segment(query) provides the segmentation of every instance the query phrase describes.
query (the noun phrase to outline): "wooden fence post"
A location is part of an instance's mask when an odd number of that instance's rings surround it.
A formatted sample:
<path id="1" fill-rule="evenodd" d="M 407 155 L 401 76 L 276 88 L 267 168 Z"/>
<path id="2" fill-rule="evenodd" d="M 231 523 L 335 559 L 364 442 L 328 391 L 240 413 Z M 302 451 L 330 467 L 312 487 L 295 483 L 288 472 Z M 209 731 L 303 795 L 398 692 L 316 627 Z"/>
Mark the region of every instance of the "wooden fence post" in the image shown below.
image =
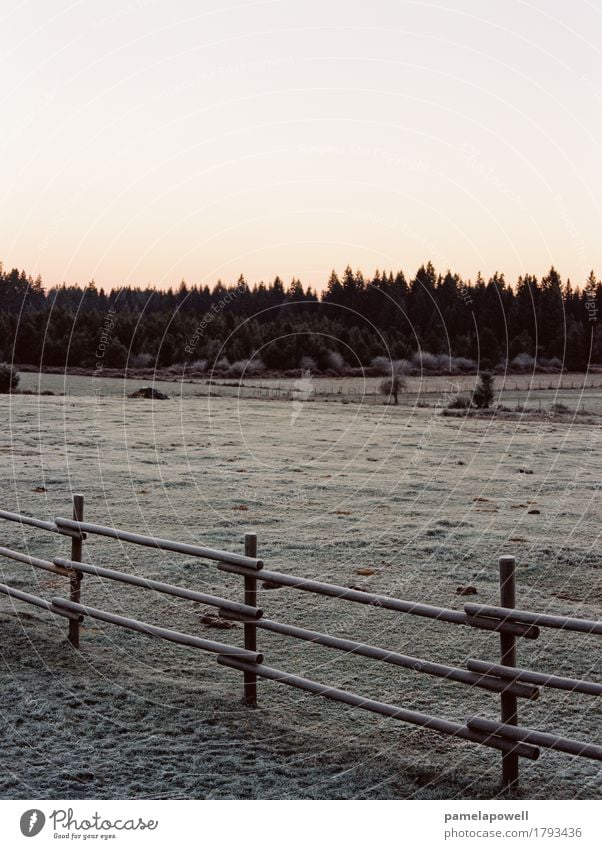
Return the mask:
<path id="1" fill-rule="evenodd" d="M 243 703 L 248 706 L 257 706 L 257 677 L 255 673 L 246 671 L 242 673 L 244 677 L 243 694 Z M 253 576 L 244 576 L 244 603 L 250 606 L 257 607 L 257 578 Z M 257 642 L 257 628 L 255 622 L 244 622 L 244 648 L 256 652 Z M 245 555 L 251 557 L 257 557 L 257 534 L 248 532 L 245 536 Z"/>
<path id="2" fill-rule="evenodd" d="M 80 604 L 81 590 L 82 573 L 74 571 L 70 579 L 70 601 Z M 69 621 L 69 632 L 68 639 L 75 649 L 79 649 L 80 645 L 80 622 L 74 618 Z M 84 514 L 84 496 L 76 493 L 73 497 L 73 520 L 83 522 Z M 72 537 L 71 546 L 71 561 L 82 562 L 82 534 L 78 537 Z"/>
<path id="3" fill-rule="evenodd" d="M 515 608 L 516 602 L 515 557 L 511 556 L 501 556 L 499 562 L 500 602 L 502 607 L 509 608 Z M 519 762 L 518 755 L 511 753 L 504 753 L 502 757 L 502 788 L 509 791 L 517 789 L 519 777 Z M 501 665 L 515 667 L 517 662 L 516 643 L 515 634 L 500 632 L 500 645 Z M 501 723 L 518 726 L 517 697 L 508 692 L 501 693 Z"/>

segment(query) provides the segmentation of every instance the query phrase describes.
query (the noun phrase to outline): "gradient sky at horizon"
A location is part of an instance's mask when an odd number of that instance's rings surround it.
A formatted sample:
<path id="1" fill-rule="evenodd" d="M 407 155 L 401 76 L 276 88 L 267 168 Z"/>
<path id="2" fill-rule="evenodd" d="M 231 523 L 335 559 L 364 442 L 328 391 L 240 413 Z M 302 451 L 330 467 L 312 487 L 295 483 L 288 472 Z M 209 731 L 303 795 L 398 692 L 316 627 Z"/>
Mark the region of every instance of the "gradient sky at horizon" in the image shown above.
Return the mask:
<path id="1" fill-rule="evenodd" d="M 0 81 L 3 127 L 0 137 L 0 261 L 43 276 L 45 286 L 94 280 L 101 286 L 230 282 L 243 272 L 250 283 L 279 276 L 322 287 L 332 267 L 404 269 L 409 276 L 429 258 L 440 272 L 450 268 L 468 279 L 502 270 L 510 283 L 521 273 L 544 274 L 552 264 L 579 286 L 592 268 L 602 277 L 602 212 L 600 148 L 602 125 L 602 6 L 601 0 L 441 0 L 431 3 L 420 0 L 207 2 L 136 0 L 77 2 L 3 2 L 0 12 L 3 41 Z"/>

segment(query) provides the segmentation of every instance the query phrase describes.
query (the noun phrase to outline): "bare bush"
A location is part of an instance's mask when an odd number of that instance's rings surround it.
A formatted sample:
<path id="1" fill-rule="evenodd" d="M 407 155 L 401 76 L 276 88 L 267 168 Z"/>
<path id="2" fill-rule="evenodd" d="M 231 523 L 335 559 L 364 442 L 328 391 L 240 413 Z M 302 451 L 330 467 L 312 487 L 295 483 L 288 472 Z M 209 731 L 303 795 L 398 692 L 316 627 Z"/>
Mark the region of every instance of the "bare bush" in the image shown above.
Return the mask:
<path id="1" fill-rule="evenodd" d="M 398 405 L 398 394 L 406 389 L 406 384 L 404 376 L 397 370 L 391 377 L 385 378 L 380 382 L 379 389 L 380 393 L 385 395 L 390 399 L 392 396 L 395 405 Z"/>
<path id="2" fill-rule="evenodd" d="M 259 356 L 254 355 L 248 360 L 247 367 L 247 372 L 251 375 L 255 375 L 263 373 L 267 369 L 263 361 Z"/>
<path id="3" fill-rule="evenodd" d="M 317 364 L 314 358 L 310 356 L 301 356 L 299 363 L 299 367 L 304 371 L 315 371 L 317 368 Z"/>
<path id="4" fill-rule="evenodd" d="M 188 371 L 202 374 L 206 372 L 208 363 L 207 359 L 200 359 L 189 363 L 188 367 Z"/>
<path id="5" fill-rule="evenodd" d="M 393 368 L 393 362 L 385 356 L 376 356 L 371 361 L 371 365 L 374 370 L 379 374 L 385 376 L 390 375 L 394 369 Z"/>
<path id="6" fill-rule="evenodd" d="M 239 360 L 230 365 L 228 369 L 228 375 L 233 376 L 240 377 L 245 374 L 248 375 L 255 375 L 265 371 L 265 366 L 261 359 L 253 357 L 247 360 Z"/>
<path id="7" fill-rule="evenodd" d="M 437 356 L 427 351 L 419 350 L 412 357 L 412 365 L 420 370 L 435 371 L 437 370 L 439 361 Z"/>
<path id="8" fill-rule="evenodd" d="M 563 364 L 561 360 L 555 356 L 551 358 L 539 358 L 537 362 L 539 370 L 548 373 L 555 373 L 562 372 L 563 368 Z"/>
<path id="9" fill-rule="evenodd" d="M 329 351 L 326 353 L 325 360 L 328 368 L 339 372 L 344 370 L 345 364 L 342 356 L 338 352 L 334 351 Z"/>
<path id="10" fill-rule="evenodd" d="M 477 370 L 477 362 L 469 358 L 461 357 L 453 357 L 451 360 L 451 370 L 456 373 L 470 373 Z"/>
<path id="11" fill-rule="evenodd" d="M 473 393 L 472 400 L 473 405 L 480 409 L 488 409 L 493 401 L 494 395 L 494 378 L 492 372 L 482 372 L 479 376 L 476 388 Z"/>
<path id="12" fill-rule="evenodd" d="M 145 369 L 151 367 L 155 360 L 155 358 L 149 353 L 143 352 L 130 357 L 128 363 L 128 368 L 133 369 Z"/>
<path id="13" fill-rule="evenodd" d="M 514 357 L 511 363 L 512 368 L 519 371 L 532 371 L 535 365 L 535 361 L 533 357 L 526 353 L 521 353 Z"/>
<path id="14" fill-rule="evenodd" d="M 447 409 L 469 409 L 471 406 L 471 398 L 468 396 L 460 396 L 460 395 L 452 398 L 447 405 Z"/>
<path id="15" fill-rule="evenodd" d="M 20 377 L 16 369 L 12 365 L 5 363 L 0 363 L 0 393 L 9 393 L 15 391 L 20 381 Z"/>

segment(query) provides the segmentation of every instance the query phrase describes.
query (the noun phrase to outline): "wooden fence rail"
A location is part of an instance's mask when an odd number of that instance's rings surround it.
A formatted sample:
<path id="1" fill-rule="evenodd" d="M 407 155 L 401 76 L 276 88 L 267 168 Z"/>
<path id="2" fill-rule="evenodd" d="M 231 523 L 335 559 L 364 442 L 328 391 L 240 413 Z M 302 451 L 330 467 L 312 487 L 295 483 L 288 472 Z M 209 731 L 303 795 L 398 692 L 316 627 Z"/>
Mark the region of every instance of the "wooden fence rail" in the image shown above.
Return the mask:
<path id="1" fill-rule="evenodd" d="M 237 659 L 218 655 L 218 663 L 242 671 L 251 671 L 258 676 L 301 689 L 319 696 L 376 713 L 448 735 L 498 749 L 504 753 L 514 753 L 518 756 L 536 760 L 539 756 L 538 748 L 531 746 L 527 747 L 509 746 L 504 745 L 505 741 L 501 736 L 488 733 L 476 733 L 464 725 L 363 697 L 351 692 L 328 686 L 321 683 L 262 665 L 253 665 Z"/>
<path id="2" fill-rule="evenodd" d="M 485 630 L 502 631 L 534 640 L 540 635 L 537 627 L 518 623 L 501 621 L 494 618 L 470 616 L 464 612 L 389 597 L 313 580 L 305 579 L 291 575 L 264 570 L 260 573 L 262 579 L 278 586 L 291 588 L 343 600 L 372 606 L 453 624 L 466 625 Z M 246 568 L 219 562 L 218 570 L 246 576 L 252 574 Z"/>
<path id="3" fill-rule="evenodd" d="M 222 610 L 232 612 L 248 618 L 257 619 L 263 615 L 263 611 L 253 606 L 232 601 L 219 597 L 187 589 L 155 580 L 128 574 L 120 571 L 57 557 L 52 563 L 64 570 L 62 574 L 66 572 L 70 574 L 75 571 L 125 583 L 136 586 L 215 607 Z"/>
<path id="4" fill-rule="evenodd" d="M 315 644 L 378 660 L 407 669 L 461 683 L 473 685 L 494 692 L 507 692 L 520 697 L 535 700 L 539 695 L 539 690 L 533 686 L 509 686 L 510 682 L 489 674 L 480 674 L 415 657 L 404 655 L 384 649 L 285 624 L 265 619 L 257 623 L 257 627 L 276 633 L 311 642 Z"/>
<path id="5" fill-rule="evenodd" d="M 58 609 L 49 601 L 45 599 L 4 584 L 0 584 L 0 593 L 27 603 L 64 617 L 68 619 L 73 619 L 80 622 L 83 621 L 83 616 L 66 610 Z"/>
<path id="6" fill-rule="evenodd" d="M 96 535 L 100 535 L 143 546 L 156 548 L 163 551 L 169 551 L 226 563 L 233 565 L 257 570 L 262 568 L 263 563 L 258 559 L 218 550 L 140 534 L 109 527 L 57 517 L 55 521 L 57 527 L 60 531 L 85 532 Z"/>
<path id="7" fill-rule="evenodd" d="M 182 645 L 201 649 L 205 651 L 228 656 L 237 657 L 244 661 L 256 664 L 262 663 L 263 657 L 260 653 L 248 651 L 242 648 L 200 638 L 196 636 L 183 633 L 118 615 L 92 607 L 76 603 L 56 596 L 51 602 L 52 606 L 59 611 L 64 611 L 78 615 L 82 617 L 87 616 L 134 631 Z"/>
<path id="8" fill-rule="evenodd" d="M 52 523 L 8 511 L 0 511 L 0 518 L 31 528 L 71 537 L 71 557 L 49 561 L 5 547 L 0 547 L 0 557 L 69 578 L 69 598 L 44 599 L 2 583 L 0 593 L 69 619 L 69 642 L 79 649 L 81 623 L 89 617 L 148 636 L 217 654 L 217 663 L 243 673 L 243 703 L 256 707 L 258 677 L 292 686 L 332 700 L 494 749 L 502 753 L 502 787 L 509 792 L 517 787 L 519 757 L 537 760 L 540 746 L 576 756 L 602 760 L 602 748 L 590 742 L 582 742 L 518 725 L 518 699 L 533 700 L 539 698 L 541 686 L 594 696 L 602 696 L 602 684 L 517 667 L 517 638 L 538 639 L 541 628 L 552 628 L 592 635 L 602 634 L 602 622 L 516 610 L 515 558 L 500 557 L 500 606 L 465 604 L 461 611 L 390 597 L 263 569 L 263 562 L 257 555 L 257 535 L 246 534 L 244 555 L 90 523 L 83 520 L 84 496 L 73 497 L 73 519 L 57 517 Z M 264 618 L 257 604 L 257 578 L 278 586 L 414 616 L 500 634 L 500 664 L 470 659 L 464 669 Z M 264 665 L 262 652 L 257 649 L 258 629 L 303 641 L 499 694 L 501 706 L 501 722 L 472 716 L 463 724 L 384 703 Z M 114 581 L 216 607 L 220 616 L 244 623 L 244 647 L 232 646 L 94 608 L 81 602 L 83 575 Z M 244 602 L 239 602 L 83 561 L 83 543 L 88 535 L 99 535 L 128 543 L 210 560 L 218 569 L 244 578 Z"/>
<path id="9" fill-rule="evenodd" d="M 519 682 L 531 683 L 536 685 L 596 696 L 602 695 L 602 685 L 592 682 L 546 674 L 516 667 L 511 667 L 487 663 L 482 661 L 469 659 L 466 664 L 468 669 L 477 672 Z"/>
<path id="10" fill-rule="evenodd" d="M 499 620 L 504 623 L 514 622 L 551 628 L 590 634 L 602 635 L 602 621 L 584 620 L 578 618 L 536 613 L 502 607 L 495 607 L 470 604 L 465 604 L 464 609 L 468 615 L 473 617 L 480 616 Z"/>

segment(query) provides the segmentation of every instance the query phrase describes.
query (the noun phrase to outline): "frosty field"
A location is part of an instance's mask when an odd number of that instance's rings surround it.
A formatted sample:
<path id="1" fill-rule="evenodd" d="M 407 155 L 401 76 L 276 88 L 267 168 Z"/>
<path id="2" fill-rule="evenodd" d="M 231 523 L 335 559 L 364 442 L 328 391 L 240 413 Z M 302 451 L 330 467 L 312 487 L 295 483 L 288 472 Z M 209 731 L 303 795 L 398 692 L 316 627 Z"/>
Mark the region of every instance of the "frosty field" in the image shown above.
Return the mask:
<path id="1" fill-rule="evenodd" d="M 70 515 L 72 492 L 85 493 L 87 520 L 242 553 L 244 531 L 255 530 L 266 568 L 462 610 L 457 588 L 471 584 L 479 592 L 468 601 L 498 602 L 497 556 L 516 554 L 520 607 L 598 619 L 602 605 L 599 546 L 602 430 L 598 421 L 561 416 L 508 420 L 443 418 L 440 408 L 376 403 L 309 403 L 176 393 L 166 402 L 124 399 L 123 382 L 71 378 L 64 397 L 1 396 L 0 460 L 4 485 L 0 507 L 42 518 Z M 89 620 L 83 626 L 81 655 L 67 645 L 65 621 L 0 595 L 2 642 L 2 724 L 0 798 L 396 798 L 493 797 L 498 790 L 500 754 L 260 680 L 258 710 L 241 706 L 241 674 L 217 666 L 214 657 Z M 461 667 L 468 658 L 499 659 L 498 636 L 285 589 L 261 589 L 259 603 L 268 617 Z M 498 696 L 260 631 L 257 636 L 267 664 L 377 699 L 461 722 L 471 714 L 499 717 Z M 201 561 L 91 537 L 83 555 L 91 562 L 242 600 L 242 580 Z M 209 638 L 242 644 L 242 626 L 219 631 L 201 622 L 204 607 L 86 576 L 82 596 L 84 603 Z M 539 762 L 521 761 L 522 793 L 527 798 L 598 798 L 602 783 L 597 763 L 543 750 Z M 519 663 L 541 671 L 600 680 L 600 653 L 597 638 L 546 630 L 537 641 L 519 642 Z M 594 698 L 543 689 L 539 701 L 519 704 L 522 724 L 600 743 L 600 711 Z M 68 539 L 2 522 L 0 544 L 46 558 L 69 555 Z M 67 580 L 3 559 L 1 581 L 49 597 L 68 593 Z M 588 388 L 588 410 L 600 409 L 600 391 Z M 575 409 L 579 393 L 565 389 L 562 401 Z M 51 375 L 42 386 L 59 391 L 60 377 Z M 21 387 L 33 388 L 38 376 L 25 375 Z M 545 409 L 558 398 L 542 389 Z"/>

